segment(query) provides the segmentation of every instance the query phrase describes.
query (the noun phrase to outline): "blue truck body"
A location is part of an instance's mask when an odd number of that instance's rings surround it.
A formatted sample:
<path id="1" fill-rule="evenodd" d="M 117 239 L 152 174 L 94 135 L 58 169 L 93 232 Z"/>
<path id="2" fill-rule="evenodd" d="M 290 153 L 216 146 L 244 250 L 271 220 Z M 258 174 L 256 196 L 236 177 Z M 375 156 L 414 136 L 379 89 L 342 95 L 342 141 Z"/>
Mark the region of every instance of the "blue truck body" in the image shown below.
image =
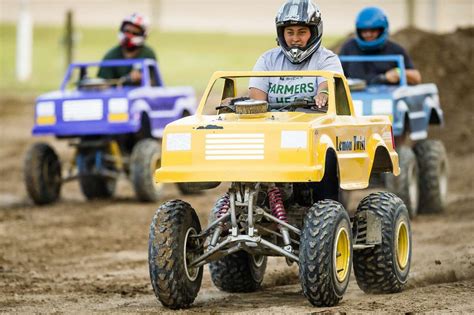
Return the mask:
<path id="1" fill-rule="evenodd" d="M 392 121 L 393 134 L 395 138 L 401 171 L 400 176 L 396 177 L 389 174 L 382 176 L 381 181 L 385 188 L 397 194 L 405 203 L 411 217 L 415 217 L 418 212 L 440 212 L 446 205 L 448 169 L 446 151 L 442 142 L 438 140 L 428 139 L 429 125 L 444 125 L 444 117 L 439 101 L 438 90 L 435 84 L 428 84 L 408 85 L 403 56 L 399 55 L 359 56 L 348 56 L 340 55 L 339 59 L 343 62 L 395 62 L 399 70 L 400 80 L 398 85 L 378 84 L 361 84 L 355 80 L 351 94 L 356 115 L 389 115 Z"/>
<path id="2" fill-rule="evenodd" d="M 432 124 L 444 125 L 443 111 L 440 106 L 437 88 L 435 84 L 421 84 L 413 86 L 409 86 L 406 80 L 403 56 L 399 55 L 371 56 L 350 56 L 340 55 L 341 62 L 396 62 L 400 72 L 400 83 L 397 85 L 384 85 L 380 84 L 368 85 L 364 90 L 359 90 L 351 91 L 355 113 L 359 115 L 386 115 L 390 116 L 393 124 L 393 130 L 394 136 L 402 136 L 406 131 L 412 141 L 427 139 L 429 125 Z"/>

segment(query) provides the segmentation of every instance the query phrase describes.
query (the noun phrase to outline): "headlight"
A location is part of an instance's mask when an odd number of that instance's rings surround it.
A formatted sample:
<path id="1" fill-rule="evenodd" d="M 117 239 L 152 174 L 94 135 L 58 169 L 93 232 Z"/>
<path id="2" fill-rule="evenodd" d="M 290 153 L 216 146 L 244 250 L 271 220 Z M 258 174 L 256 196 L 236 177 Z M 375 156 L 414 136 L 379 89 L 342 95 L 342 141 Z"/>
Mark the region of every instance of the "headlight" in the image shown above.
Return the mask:
<path id="1" fill-rule="evenodd" d="M 288 149 L 306 149 L 307 147 L 307 132 L 305 131 L 282 131 L 281 134 L 281 148 Z"/>
<path id="2" fill-rule="evenodd" d="M 108 120 L 111 122 L 121 122 L 126 121 L 129 119 L 128 110 L 128 100 L 125 98 L 111 98 L 108 102 Z"/>
<path id="3" fill-rule="evenodd" d="M 41 102 L 37 103 L 36 108 L 36 123 L 39 125 L 51 125 L 56 123 L 55 108 L 55 103 L 52 101 L 43 101 L 45 102 Z"/>
<path id="4" fill-rule="evenodd" d="M 170 133 L 166 135 L 166 150 L 169 151 L 182 151 L 191 150 L 191 134 L 189 133 Z"/>
<path id="5" fill-rule="evenodd" d="M 54 116 L 55 114 L 55 103 L 52 101 L 48 101 L 46 102 L 41 102 L 37 103 L 36 110 L 37 116 Z"/>

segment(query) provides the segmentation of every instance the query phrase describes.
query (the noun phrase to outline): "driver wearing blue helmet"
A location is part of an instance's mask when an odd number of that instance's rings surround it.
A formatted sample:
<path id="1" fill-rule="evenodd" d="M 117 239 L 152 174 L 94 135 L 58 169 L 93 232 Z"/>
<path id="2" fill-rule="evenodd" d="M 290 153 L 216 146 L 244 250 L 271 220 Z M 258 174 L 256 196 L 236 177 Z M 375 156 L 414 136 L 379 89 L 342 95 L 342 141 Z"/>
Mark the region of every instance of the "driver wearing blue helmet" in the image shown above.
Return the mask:
<path id="1" fill-rule="evenodd" d="M 418 70 L 415 69 L 412 61 L 403 47 L 389 40 L 389 26 L 388 19 L 384 12 L 379 8 L 375 7 L 367 7 L 360 12 L 356 19 L 356 37 L 345 42 L 341 48 L 340 55 L 403 55 L 406 69 L 406 75 L 408 84 L 419 84 L 421 81 L 421 76 Z M 397 84 L 400 80 L 400 72 L 395 62 L 374 62 L 370 63 L 344 62 L 342 63 L 346 77 L 364 79 L 370 84 Z"/>

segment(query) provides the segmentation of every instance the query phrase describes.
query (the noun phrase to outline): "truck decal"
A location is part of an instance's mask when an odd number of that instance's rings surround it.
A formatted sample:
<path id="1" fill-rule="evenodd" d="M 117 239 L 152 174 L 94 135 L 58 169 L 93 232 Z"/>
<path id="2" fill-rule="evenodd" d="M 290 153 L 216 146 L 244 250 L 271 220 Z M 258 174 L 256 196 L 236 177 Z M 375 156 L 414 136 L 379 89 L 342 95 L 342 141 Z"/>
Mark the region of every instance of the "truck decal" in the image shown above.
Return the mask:
<path id="1" fill-rule="evenodd" d="M 350 139 L 340 139 L 339 136 L 336 136 L 336 150 L 339 151 L 365 151 L 366 149 L 366 144 L 365 137 L 361 136 L 353 136 L 353 138 L 349 140 Z"/>

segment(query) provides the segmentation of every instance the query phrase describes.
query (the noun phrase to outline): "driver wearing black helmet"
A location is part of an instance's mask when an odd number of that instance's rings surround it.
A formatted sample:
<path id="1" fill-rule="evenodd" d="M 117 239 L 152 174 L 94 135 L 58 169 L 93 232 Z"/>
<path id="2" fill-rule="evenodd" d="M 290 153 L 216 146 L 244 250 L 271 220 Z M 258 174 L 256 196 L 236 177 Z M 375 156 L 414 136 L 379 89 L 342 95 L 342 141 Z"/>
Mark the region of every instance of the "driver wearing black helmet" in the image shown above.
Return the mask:
<path id="1" fill-rule="evenodd" d="M 280 47 L 269 50 L 260 57 L 254 67 L 253 71 L 284 71 L 317 70 L 333 71 L 343 73 L 339 57 L 329 50 L 321 46 L 321 42 L 323 31 L 323 25 L 320 9 L 309 0 L 288 0 L 279 10 L 276 17 L 277 40 Z M 328 85 L 324 78 L 295 77 L 290 80 L 281 80 L 277 77 L 259 77 L 250 79 L 249 90 L 250 98 L 269 101 L 271 103 L 291 103 L 295 98 L 310 97 L 315 98 L 315 103 L 318 108 L 326 106 L 328 99 Z"/>

